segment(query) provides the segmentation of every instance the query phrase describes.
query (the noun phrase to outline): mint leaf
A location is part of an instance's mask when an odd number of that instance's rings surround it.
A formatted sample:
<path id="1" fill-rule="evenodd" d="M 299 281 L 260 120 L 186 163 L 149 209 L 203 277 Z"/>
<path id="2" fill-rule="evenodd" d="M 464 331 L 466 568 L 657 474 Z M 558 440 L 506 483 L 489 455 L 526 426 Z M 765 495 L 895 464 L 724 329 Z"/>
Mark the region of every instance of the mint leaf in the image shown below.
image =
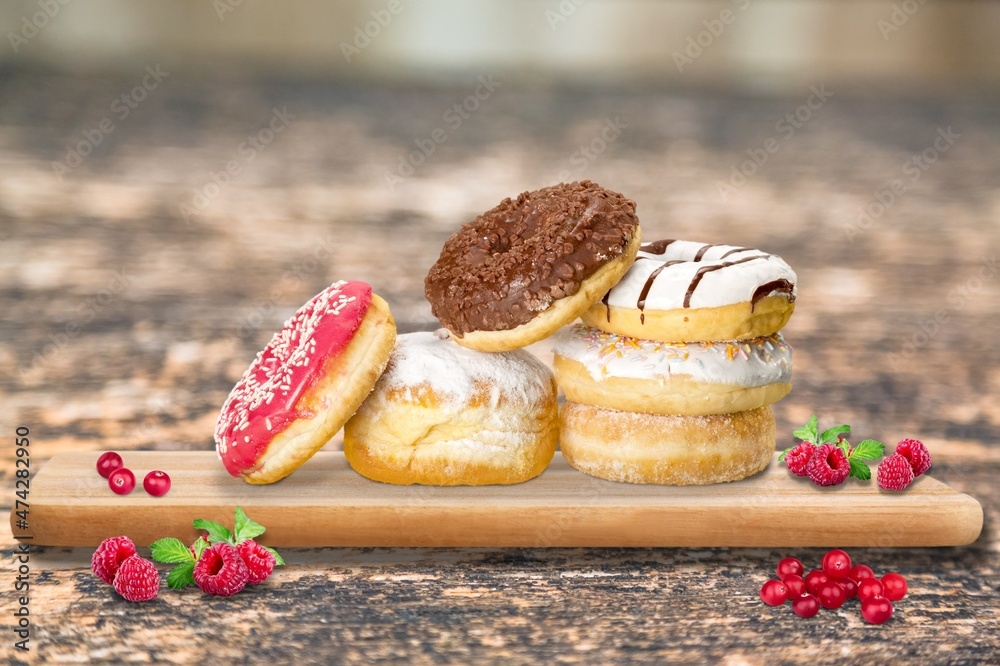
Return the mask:
<path id="1" fill-rule="evenodd" d="M 277 566 L 281 566 L 285 565 L 285 562 L 281 555 L 274 549 L 266 546 L 261 546 L 272 554 L 275 558 Z"/>
<path id="2" fill-rule="evenodd" d="M 818 417 L 814 414 L 805 426 L 799 428 L 793 431 L 793 435 L 801 440 L 816 443 L 818 439 Z"/>
<path id="3" fill-rule="evenodd" d="M 885 445 L 875 439 L 866 439 L 856 445 L 850 457 L 859 460 L 875 460 L 883 457 L 885 450 Z"/>
<path id="4" fill-rule="evenodd" d="M 210 542 L 203 537 L 199 537 L 194 543 L 193 546 L 195 553 L 194 557 L 195 561 L 200 560 L 200 558 L 205 549 L 206 549 L 211 545 Z"/>
<path id="5" fill-rule="evenodd" d="M 779 456 L 778 459 L 779 462 L 784 461 L 788 453 L 794 449 L 796 447 L 792 446 L 794 447 L 789 447 L 784 450 Z"/>
<path id="6" fill-rule="evenodd" d="M 264 526 L 257 523 L 249 518 L 240 506 L 236 506 L 234 528 L 235 536 L 235 543 L 238 544 L 246 540 L 254 538 L 262 534 L 266 531 Z"/>
<path id="7" fill-rule="evenodd" d="M 836 426 L 825 431 L 820 435 L 820 444 L 833 443 L 837 441 L 839 436 L 851 432 L 851 426 L 845 424 L 843 425 Z"/>
<path id="8" fill-rule="evenodd" d="M 208 531 L 209 536 L 209 540 L 213 543 L 227 542 L 232 543 L 233 535 L 227 528 L 215 522 L 202 519 L 197 519 L 193 521 L 193 525 L 196 529 Z"/>
<path id="9" fill-rule="evenodd" d="M 850 457 L 850 443 L 846 440 L 839 440 L 836 445 L 843 452 L 845 456 Z"/>
<path id="10" fill-rule="evenodd" d="M 848 459 L 850 467 L 850 476 L 854 477 L 861 480 L 869 480 L 871 477 L 871 471 L 868 465 L 863 461 L 853 456 Z"/>
<path id="11" fill-rule="evenodd" d="M 162 563 L 176 563 L 189 562 L 193 563 L 194 559 L 188 548 L 179 539 L 173 538 L 164 538 L 154 542 L 150 546 L 153 560 Z"/>
<path id="12" fill-rule="evenodd" d="M 167 578 L 168 587 L 172 589 L 180 589 L 195 582 L 193 578 L 193 574 L 194 562 L 189 562 L 179 565 L 170 571 Z"/>

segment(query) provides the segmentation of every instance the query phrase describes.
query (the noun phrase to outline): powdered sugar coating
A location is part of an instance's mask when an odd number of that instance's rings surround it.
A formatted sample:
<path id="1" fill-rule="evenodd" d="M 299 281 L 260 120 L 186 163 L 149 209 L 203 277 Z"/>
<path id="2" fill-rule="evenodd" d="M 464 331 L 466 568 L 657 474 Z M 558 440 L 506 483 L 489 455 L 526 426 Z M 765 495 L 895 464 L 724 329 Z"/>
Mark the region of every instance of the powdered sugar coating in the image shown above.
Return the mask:
<path id="1" fill-rule="evenodd" d="M 621 336 L 578 323 L 559 332 L 554 350 L 555 354 L 582 363 L 595 382 L 611 377 L 643 379 L 668 379 L 672 376 L 684 376 L 699 382 L 754 387 L 790 382 L 792 366 L 792 349 L 779 334 L 744 341 L 691 343 L 668 343 Z"/>
<path id="2" fill-rule="evenodd" d="M 463 347 L 448 338 L 447 331 L 441 329 L 437 332 L 418 332 L 398 336 L 386 370 L 378 382 L 386 389 L 413 389 L 428 385 L 450 408 L 461 409 L 472 403 L 474 396 L 488 385 L 490 392 L 490 405 L 496 408 L 501 398 L 516 404 L 537 405 L 549 399 L 553 390 L 553 375 L 547 367 L 527 351 L 519 350 L 497 353 L 476 351 Z"/>
<path id="3" fill-rule="evenodd" d="M 647 312 L 691 308 L 717 307 L 750 301 L 759 286 L 784 280 L 791 284 L 791 292 L 784 295 L 793 300 L 797 293 L 796 286 L 797 276 L 788 264 L 779 257 L 759 250 L 726 245 L 716 245 L 680 240 L 647 243 L 640 249 L 635 262 L 620 282 L 611 289 L 604 302 L 613 307 L 642 309 Z M 710 272 L 698 273 L 710 267 L 721 267 Z M 689 294 L 692 283 L 697 286 Z"/>
<path id="4" fill-rule="evenodd" d="M 222 408 L 215 432 L 216 450 L 229 473 L 235 476 L 254 468 L 273 437 L 298 418 L 314 416 L 302 411 L 298 400 L 322 378 L 326 362 L 341 353 L 353 339 L 372 301 L 372 289 L 367 283 L 339 281 L 315 296 L 294 313 L 256 358 L 232 390 Z"/>

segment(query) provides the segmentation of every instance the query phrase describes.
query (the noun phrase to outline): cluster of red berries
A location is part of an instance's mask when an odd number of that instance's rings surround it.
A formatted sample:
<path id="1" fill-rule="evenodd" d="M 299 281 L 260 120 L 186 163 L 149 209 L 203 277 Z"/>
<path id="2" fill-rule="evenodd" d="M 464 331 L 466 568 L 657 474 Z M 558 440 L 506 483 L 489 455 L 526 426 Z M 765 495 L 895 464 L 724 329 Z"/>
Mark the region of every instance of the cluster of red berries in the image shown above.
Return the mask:
<path id="1" fill-rule="evenodd" d="M 760 591 L 760 598 L 769 606 L 779 606 L 791 599 L 793 612 L 800 617 L 812 617 L 818 613 L 820 608 L 837 609 L 850 599 L 858 598 L 861 603 L 861 614 L 866 621 L 873 624 L 882 624 L 890 618 L 894 610 L 892 602 L 902 599 L 907 593 L 907 580 L 898 573 L 890 572 L 878 578 L 869 566 L 861 564 L 853 565 L 850 556 L 844 550 L 834 549 L 824 555 L 820 569 L 812 570 L 806 575 L 802 561 L 792 557 L 783 558 L 778 564 L 776 570 L 778 578 L 766 581 Z"/>
<path id="2" fill-rule="evenodd" d="M 839 485 L 852 476 L 865 482 L 872 477 L 868 462 L 883 458 L 885 447 L 882 443 L 872 439 L 863 440 L 854 447 L 844 438 L 851 430 L 849 425 L 839 425 L 821 432 L 818 428 L 818 419 L 814 414 L 806 425 L 795 430 L 793 434 L 803 441 L 785 450 L 778 458 L 787 465 L 790 472 L 798 476 L 807 477 L 815 484 L 825 487 Z M 931 467 L 931 456 L 925 445 L 916 439 L 902 439 L 896 447 L 896 452 L 880 462 L 877 469 L 877 481 L 880 489 L 896 491 L 903 490 Z"/>
<path id="3" fill-rule="evenodd" d="M 248 518 L 241 508 L 237 507 L 235 533 L 212 521 L 196 520 L 195 526 L 208 531 L 209 537 L 200 536 L 190 548 L 174 537 L 161 539 L 151 544 L 152 558 L 159 562 L 177 564 L 167 577 L 168 587 L 179 589 L 193 583 L 209 595 L 230 596 L 239 592 L 247 585 L 256 585 L 268 579 L 277 565 L 283 565 L 284 561 L 277 552 L 258 543 L 252 537 L 264 533 L 264 527 Z M 159 587 L 159 573 L 152 562 L 137 555 L 134 543 L 125 535 L 104 540 L 92 556 L 92 570 L 102 580 L 113 585 L 116 591 L 128 601 L 144 601 L 156 598 Z"/>
<path id="4" fill-rule="evenodd" d="M 269 578 L 276 564 L 274 555 L 254 540 L 246 540 L 236 546 L 224 542 L 211 545 L 203 551 L 194 566 L 192 574 L 195 582 L 201 590 L 211 595 L 227 597 L 238 593 L 247 585 L 256 585 Z"/>
<path id="5" fill-rule="evenodd" d="M 96 466 L 98 473 L 108 480 L 109 487 L 117 494 L 122 495 L 130 493 L 134 488 L 136 484 L 134 472 L 124 467 L 123 459 L 118 453 L 109 451 L 102 454 L 98 459 Z M 153 470 L 146 475 L 143 482 L 143 486 L 147 493 L 153 496 L 158 497 L 165 495 L 169 491 L 171 483 L 169 476 L 164 472 L 157 470 Z"/>
<path id="6" fill-rule="evenodd" d="M 126 535 L 105 539 L 92 556 L 92 571 L 103 581 L 112 585 L 117 592 L 128 601 L 147 601 L 157 597 L 159 586 L 159 574 L 153 563 L 137 555 L 134 543 Z"/>
<path id="7" fill-rule="evenodd" d="M 908 438 L 900 441 L 897 445 L 895 453 L 887 457 L 877 466 L 877 482 L 881 489 L 898 491 L 905 489 L 919 476 L 931 468 L 931 457 L 929 451 L 923 443 L 917 440 Z"/>

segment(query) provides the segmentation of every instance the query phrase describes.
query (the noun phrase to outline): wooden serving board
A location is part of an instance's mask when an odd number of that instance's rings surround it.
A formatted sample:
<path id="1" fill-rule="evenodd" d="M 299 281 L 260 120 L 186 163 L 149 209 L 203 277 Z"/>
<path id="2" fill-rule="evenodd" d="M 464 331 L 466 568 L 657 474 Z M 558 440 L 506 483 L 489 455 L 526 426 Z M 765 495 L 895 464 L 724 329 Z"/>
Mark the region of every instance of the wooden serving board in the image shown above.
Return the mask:
<path id="1" fill-rule="evenodd" d="M 94 546 L 107 537 L 125 534 L 142 546 L 167 535 L 193 541 L 192 519 L 205 518 L 231 526 L 236 504 L 269 529 L 262 541 L 273 546 L 465 546 L 470 547 L 545 546 L 772 546 L 959 546 L 975 541 L 982 529 L 983 513 L 978 501 L 932 478 L 920 477 L 905 493 L 880 492 L 874 481 L 824 489 L 792 476 L 774 460 L 765 472 L 741 482 L 708 486 L 675 487 L 623 484 L 595 479 L 572 469 L 558 453 L 548 470 L 538 478 L 516 486 L 455 487 L 391 486 L 368 480 L 352 471 L 341 452 L 322 452 L 285 480 L 269 486 L 252 486 L 227 474 L 213 452 L 128 452 L 124 458 L 137 477 L 137 488 L 127 496 L 114 495 L 96 471 L 94 451 L 56 454 L 31 480 L 29 530 L 17 530 L 13 511 L 10 522 L 15 536 L 30 535 L 38 545 Z M 143 475 L 154 468 L 166 471 L 172 478 L 171 492 L 160 498 L 150 497 L 141 487 Z"/>

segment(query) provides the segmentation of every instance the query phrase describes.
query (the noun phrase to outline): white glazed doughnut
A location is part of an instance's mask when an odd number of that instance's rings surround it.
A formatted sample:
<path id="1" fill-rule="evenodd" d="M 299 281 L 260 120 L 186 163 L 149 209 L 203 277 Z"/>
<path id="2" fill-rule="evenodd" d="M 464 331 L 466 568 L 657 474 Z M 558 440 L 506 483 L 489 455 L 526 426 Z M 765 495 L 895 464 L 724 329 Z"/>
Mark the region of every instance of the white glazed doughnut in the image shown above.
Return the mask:
<path id="1" fill-rule="evenodd" d="M 620 410 L 653 414 L 701 415 L 733 413 L 769 405 L 785 396 L 791 390 L 792 350 L 779 334 L 750 340 L 730 342 L 668 343 L 620 336 L 580 324 L 563 330 L 557 337 L 554 362 L 557 382 L 569 401 Z"/>
<path id="2" fill-rule="evenodd" d="M 756 249 L 673 240 L 665 240 L 642 245 L 635 262 L 621 281 L 606 294 L 601 303 L 593 305 L 582 317 L 585 322 L 606 331 L 638 338 L 677 342 L 690 342 L 708 340 L 740 340 L 766 336 L 777 332 L 785 325 L 792 314 L 797 293 L 796 274 L 781 258 Z"/>
<path id="3" fill-rule="evenodd" d="M 489 353 L 466 349 L 448 338 L 447 330 L 434 333 L 413 333 L 399 336 L 386 370 L 367 399 L 345 427 L 345 456 L 353 468 L 368 479 L 395 484 L 460 485 L 510 484 L 525 481 L 540 474 L 551 461 L 558 441 L 557 394 L 553 375 L 547 367 L 525 350 Z"/>

